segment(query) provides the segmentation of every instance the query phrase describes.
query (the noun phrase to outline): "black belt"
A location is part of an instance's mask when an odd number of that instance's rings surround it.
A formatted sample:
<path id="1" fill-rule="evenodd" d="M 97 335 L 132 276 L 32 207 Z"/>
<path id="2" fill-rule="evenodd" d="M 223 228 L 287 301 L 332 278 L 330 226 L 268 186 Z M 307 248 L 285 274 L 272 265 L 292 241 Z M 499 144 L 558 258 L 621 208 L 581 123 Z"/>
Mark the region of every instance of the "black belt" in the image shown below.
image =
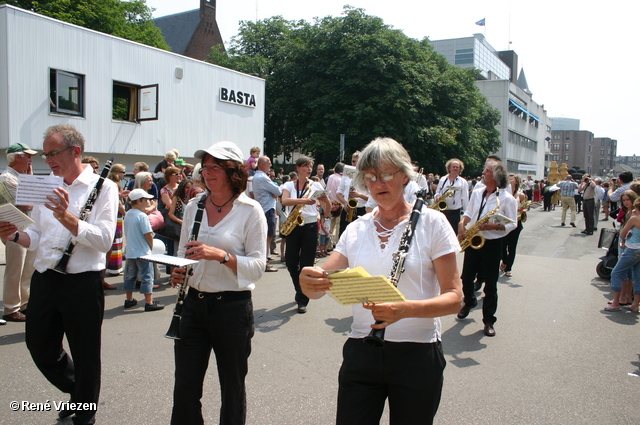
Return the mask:
<path id="1" fill-rule="evenodd" d="M 230 302 L 242 300 L 246 300 L 251 299 L 251 291 L 234 291 L 212 292 L 202 292 L 190 286 L 189 290 L 189 294 L 200 299 L 214 298 L 219 301 L 224 302 Z"/>

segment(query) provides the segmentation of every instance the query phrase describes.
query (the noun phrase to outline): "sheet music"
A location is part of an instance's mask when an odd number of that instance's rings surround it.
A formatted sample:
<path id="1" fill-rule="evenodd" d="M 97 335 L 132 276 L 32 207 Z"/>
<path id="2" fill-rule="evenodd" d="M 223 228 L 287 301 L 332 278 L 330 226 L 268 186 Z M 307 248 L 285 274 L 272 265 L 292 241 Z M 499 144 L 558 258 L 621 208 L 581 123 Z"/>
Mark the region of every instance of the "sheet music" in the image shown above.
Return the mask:
<path id="1" fill-rule="evenodd" d="M 506 224 L 513 223 L 515 222 L 511 219 L 501 214 L 498 213 L 491 216 L 491 219 L 492 217 L 494 223 Z"/>
<path id="2" fill-rule="evenodd" d="M 50 203 L 46 196 L 56 197 L 53 190 L 63 186 L 63 178 L 58 176 L 44 176 L 24 174 L 20 174 L 18 184 L 16 196 L 16 205 L 33 205 Z"/>
<path id="3" fill-rule="evenodd" d="M 335 299 L 343 305 L 351 305 L 366 302 L 380 303 L 385 302 L 402 302 L 407 301 L 402 294 L 385 276 L 371 276 L 361 267 L 356 268 L 347 270 L 331 274 L 328 277 L 333 285 L 329 292 Z"/>
<path id="4" fill-rule="evenodd" d="M 171 256 L 163 254 L 153 254 L 139 257 L 141 259 L 157 263 L 183 268 L 189 265 L 193 265 L 198 263 L 198 261 L 179 257 Z"/>
<path id="5" fill-rule="evenodd" d="M 312 194 L 310 195 L 310 199 L 312 199 L 316 200 L 322 196 L 329 196 L 329 191 L 325 190 L 317 190 Z"/>
<path id="6" fill-rule="evenodd" d="M 22 230 L 34 222 L 30 217 L 26 215 L 16 207 L 12 204 L 4 204 L 0 206 L 0 222 L 8 222 L 16 226 Z"/>

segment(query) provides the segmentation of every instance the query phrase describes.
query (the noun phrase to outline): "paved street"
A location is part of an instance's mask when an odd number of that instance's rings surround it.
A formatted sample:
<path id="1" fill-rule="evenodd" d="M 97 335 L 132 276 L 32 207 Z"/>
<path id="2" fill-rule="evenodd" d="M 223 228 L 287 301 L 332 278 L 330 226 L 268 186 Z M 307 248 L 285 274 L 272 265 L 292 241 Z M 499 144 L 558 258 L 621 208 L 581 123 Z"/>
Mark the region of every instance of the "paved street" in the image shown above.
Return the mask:
<path id="1" fill-rule="evenodd" d="M 512 278 L 501 277 L 495 339 L 482 334 L 481 309 L 476 307 L 465 321 L 451 316 L 443 318 L 443 345 L 448 363 L 441 406 L 436 419 L 436 424 L 638 424 L 637 397 L 640 392 L 640 371 L 640 316 L 629 311 L 608 313 L 602 311 L 610 297 L 608 282 L 598 278 L 594 269 L 604 251 L 597 248 L 597 236 L 582 236 L 583 220 L 578 220 L 578 228 L 560 227 L 560 210 L 546 212 L 531 210 L 520 241 Z M 336 406 L 337 374 L 341 361 L 341 347 L 349 332 L 351 310 L 326 297 L 311 303 L 307 315 L 296 315 L 291 282 L 284 265 L 277 263 L 278 273 L 265 273 L 254 292 L 256 328 L 248 378 L 248 423 L 256 425 L 333 424 Z M 103 379 L 97 424 L 165 424 L 169 422 L 172 402 L 173 372 L 173 343 L 163 337 L 169 325 L 176 292 L 165 284 L 156 293 L 156 300 L 169 306 L 162 311 L 145 313 L 141 307 L 123 311 L 124 292 L 120 289 L 107 292 L 103 337 Z M 43 378 L 32 363 L 24 342 L 24 324 L 10 323 L 0 328 L 0 422 L 5 425 L 72 423 L 56 421 L 56 412 L 11 412 L 10 401 L 47 402 L 68 400 Z M 206 423 L 217 424 L 219 400 L 215 363 L 212 359 L 205 386 L 203 402 Z M 108 279 L 121 288 L 122 277 Z"/>

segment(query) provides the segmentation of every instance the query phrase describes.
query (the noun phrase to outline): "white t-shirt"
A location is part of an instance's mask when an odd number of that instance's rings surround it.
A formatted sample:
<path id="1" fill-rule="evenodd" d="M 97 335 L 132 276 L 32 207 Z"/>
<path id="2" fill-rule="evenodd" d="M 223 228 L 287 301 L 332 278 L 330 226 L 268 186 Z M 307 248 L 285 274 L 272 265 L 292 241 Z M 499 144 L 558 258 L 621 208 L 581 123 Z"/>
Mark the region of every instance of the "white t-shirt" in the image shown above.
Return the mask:
<path id="1" fill-rule="evenodd" d="M 440 294 L 440 288 L 433 265 L 433 260 L 450 253 L 457 253 L 461 250 L 459 243 L 449 223 L 443 214 L 423 206 L 421 214 L 404 265 L 405 272 L 399 277 L 398 288 L 408 300 L 416 300 L 432 298 Z M 349 268 L 361 266 L 373 276 L 383 275 L 388 277 L 393 265 L 392 254 L 397 250 L 408 219 L 397 224 L 389 240 L 385 249 L 381 248 L 374 221 L 375 210 L 350 224 L 342 235 L 335 250 L 347 258 Z M 406 318 L 386 327 L 385 337 L 386 341 L 428 343 L 440 340 L 441 327 L 439 318 Z M 375 322 L 371 313 L 360 305 L 353 305 L 353 321 L 350 337 L 355 338 L 363 338 L 371 332 L 370 325 Z"/>
<path id="2" fill-rule="evenodd" d="M 311 205 L 306 205 L 302 208 L 302 212 L 301 214 L 305 221 L 304 223 L 317 222 L 318 211 L 316 203 Z M 302 198 L 306 197 L 308 194 L 307 189 L 302 192 L 298 193 L 296 185 L 297 181 L 289 181 L 282 186 L 283 193 L 286 189 L 289 193 L 289 197 L 293 199 Z M 322 186 L 319 183 L 308 180 L 309 186 L 309 190 L 311 190 L 311 196 L 315 192 L 319 190 L 323 190 Z M 289 207 L 289 211 L 294 207 Z"/>

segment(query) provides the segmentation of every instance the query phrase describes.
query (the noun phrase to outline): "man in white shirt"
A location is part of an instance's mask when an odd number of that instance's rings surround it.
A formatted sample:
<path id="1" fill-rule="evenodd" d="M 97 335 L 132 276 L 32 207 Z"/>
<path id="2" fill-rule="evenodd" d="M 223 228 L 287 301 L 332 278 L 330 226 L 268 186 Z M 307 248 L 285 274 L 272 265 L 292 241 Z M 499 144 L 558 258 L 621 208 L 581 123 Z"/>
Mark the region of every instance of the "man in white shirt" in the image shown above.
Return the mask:
<path id="1" fill-rule="evenodd" d="M 469 200 L 468 182 L 460 175 L 464 169 L 464 163 L 460 160 L 456 158 L 447 160 L 446 167 L 448 174 L 440 179 L 436 193 L 435 201 L 437 202 L 441 199 L 443 195 L 449 191 L 453 192 L 453 196 L 444 198 L 447 204 L 447 208 L 442 211 L 453 228 L 454 232 L 458 233 L 458 225 L 460 222 L 461 213 L 465 211 Z"/>
<path id="2" fill-rule="evenodd" d="M 270 252 L 271 243 L 275 235 L 276 227 L 276 213 L 275 209 L 277 197 L 281 196 L 281 190 L 270 178 L 267 174 L 272 164 L 270 158 L 266 156 L 258 157 L 257 166 L 257 170 L 253 178 L 253 189 L 254 199 L 260 203 L 266 218 L 267 224 L 267 239 L 266 243 L 267 248 L 266 253 Z M 265 272 L 276 272 L 279 271 L 270 264 L 266 264 Z M 267 254 L 267 260 L 271 257 Z"/>
<path id="3" fill-rule="evenodd" d="M 342 205 L 337 196 L 337 192 L 343 175 L 344 165 L 342 162 L 337 162 L 334 168 L 334 173 L 329 176 L 327 180 L 326 188 L 329 192 L 329 197 L 332 206 L 331 225 L 331 235 L 332 247 L 337 243 L 339 236 L 340 219 L 342 210 Z"/>
<path id="4" fill-rule="evenodd" d="M 61 391 L 70 394 L 70 402 L 87 406 L 86 410 L 62 410 L 57 414 L 61 419 L 75 414 L 74 424 L 93 424 L 99 399 L 101 376 L 101 328 L 104 311 L 104 294 L 102 286 L 101 271 L 105 268 L 106 253 L 111 248 L 115 232 L 119 196 L 116 184 L 105 178 L 100 192 L 85 220 L 78 219 L 88 198 L 101 177 L 95 174 L 90 165 L 81 163 L 85 139 L 73 126 L 65 124 L 51 127 L 45 132 L 43 155 L 54 175 L 63 177 L 62 187 L 56 189 L 47 204 L 35 206 L 32 212 L 33 223 L 27 231 L 18 232 L 17 226 L 4 222 L 0 223 L 0 237 L 10 240 L 36 252 L 26 327 L 26 344 L 36 365 L 47 379 Z M 64 273 L 54 270 L 70 241 L 75 244 Z M 71 352 L 69 357 L 62 344 L 63 336 L 67 338 Z"/>

